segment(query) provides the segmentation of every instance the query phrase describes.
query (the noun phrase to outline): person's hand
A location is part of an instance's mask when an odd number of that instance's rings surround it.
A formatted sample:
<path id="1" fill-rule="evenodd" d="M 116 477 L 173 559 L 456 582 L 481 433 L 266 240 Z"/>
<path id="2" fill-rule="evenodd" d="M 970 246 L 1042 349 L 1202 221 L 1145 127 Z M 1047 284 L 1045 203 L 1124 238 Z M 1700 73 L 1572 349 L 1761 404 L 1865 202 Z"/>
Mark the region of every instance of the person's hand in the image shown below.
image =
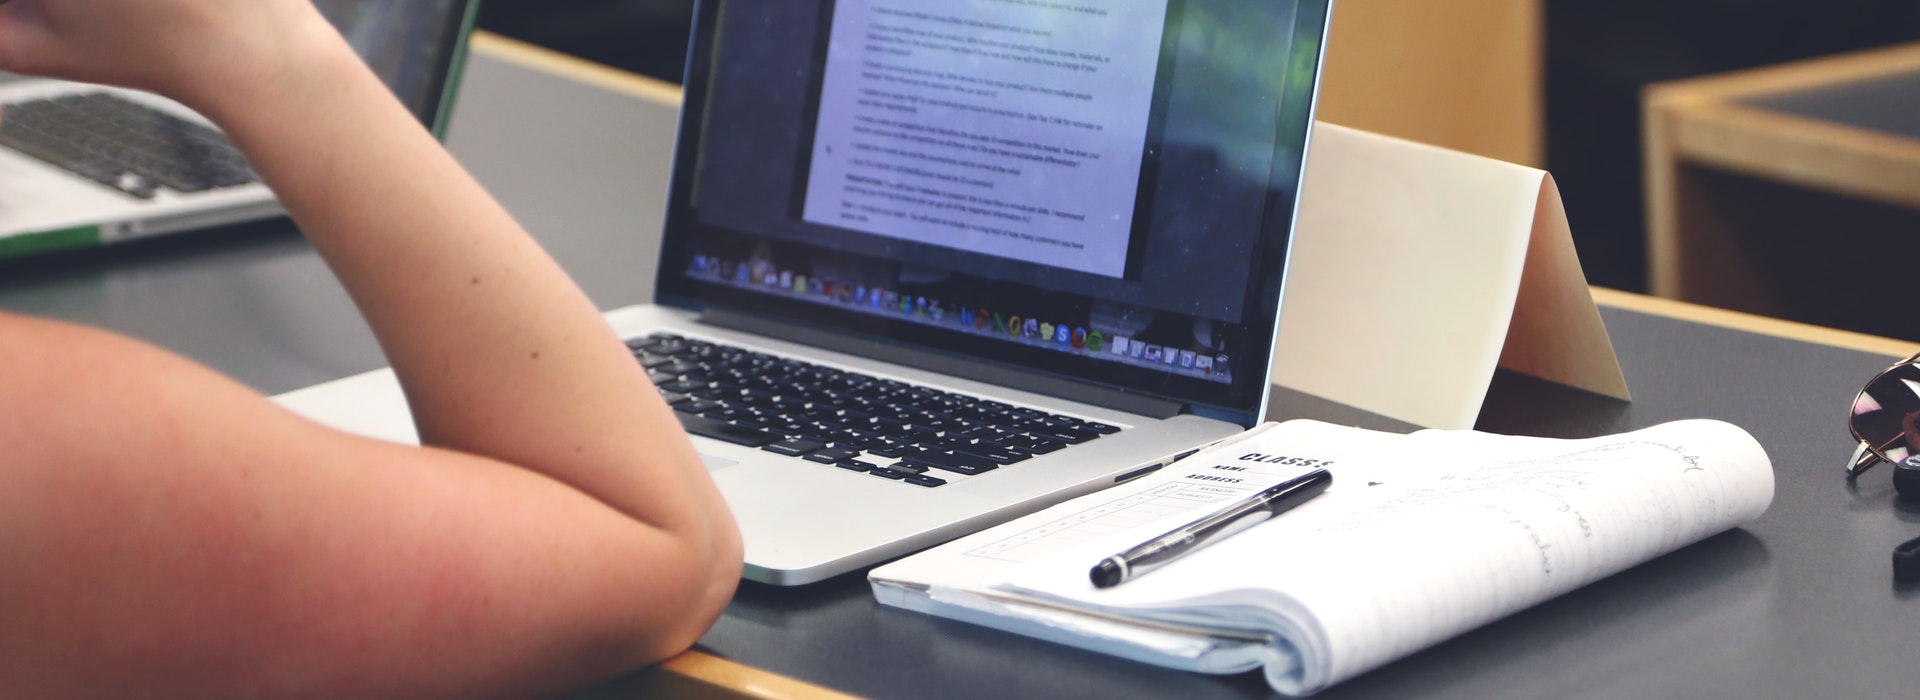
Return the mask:
<path id="1" fill-rule="evenodd" d="M 241 92 L 282 79 L 305 58 L 301 51 L 338 39 L 309 0 L 13 0 L 0 3 L 0 70 L 147 90 L 190 101 L 219 92 Z"/>

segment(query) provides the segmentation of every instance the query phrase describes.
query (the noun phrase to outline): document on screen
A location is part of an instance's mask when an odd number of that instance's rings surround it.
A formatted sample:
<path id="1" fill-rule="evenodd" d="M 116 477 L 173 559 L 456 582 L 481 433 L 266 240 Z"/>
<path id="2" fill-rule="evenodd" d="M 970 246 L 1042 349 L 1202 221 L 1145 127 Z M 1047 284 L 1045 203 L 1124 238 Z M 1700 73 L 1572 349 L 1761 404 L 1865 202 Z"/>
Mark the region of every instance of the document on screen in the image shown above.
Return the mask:
<path id="1" fill-rule="evenodd" d="M 807 165 L 803 220 L 893 238 L 1023 260 L 1110 277 L 1124 277 L 1132 242 L 1169 0 L 1111 5 L 1100 0 L 1009 0 L 933 6 L 884 0 L 841 0 L 834 5 L 830 42 Z"/>

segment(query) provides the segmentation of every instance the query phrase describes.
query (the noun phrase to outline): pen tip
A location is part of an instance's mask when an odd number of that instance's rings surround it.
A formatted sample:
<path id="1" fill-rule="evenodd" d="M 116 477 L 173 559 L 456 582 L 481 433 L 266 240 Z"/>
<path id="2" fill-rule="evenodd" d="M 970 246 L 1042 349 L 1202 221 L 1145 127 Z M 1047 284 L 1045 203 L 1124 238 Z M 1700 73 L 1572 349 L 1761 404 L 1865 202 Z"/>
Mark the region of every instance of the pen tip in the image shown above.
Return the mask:
<path id="1" fill-rule="evenodd" d="M 1113 557 L 1102 561 L 1091 570 L 1090 577 L 1092 584 L 1097 588 L 1107 588 L 1112 587 L 1120 583 L 1123 576 L 1123 568 Z"/>

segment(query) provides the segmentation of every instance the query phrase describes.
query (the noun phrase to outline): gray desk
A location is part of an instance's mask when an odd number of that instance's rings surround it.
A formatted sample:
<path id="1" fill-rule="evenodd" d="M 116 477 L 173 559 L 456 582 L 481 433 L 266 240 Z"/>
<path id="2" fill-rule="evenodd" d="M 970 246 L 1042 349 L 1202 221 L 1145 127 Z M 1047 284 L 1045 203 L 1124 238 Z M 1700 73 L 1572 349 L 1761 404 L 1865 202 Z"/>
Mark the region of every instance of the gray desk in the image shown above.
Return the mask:
<path id="1" fill-rule="evenodd" d="M 1611 307 L 1602 310 L 1638 400 L 1622 405 L 1517 376 L 1500 376 L 1480 427 L 1490 430 L 1567 437 L 1613 432 L 1686 417 L 1722 418 L 1751 430 L 1772 456 L 1779 479 L 1775 504 L 1762 520 L 1480 629 L 1340 686 L 1323 697 L 1781 697 L 1912 697 L 1920 686 L 1920 599 L 1890 581 L 1888 555 L 1893 544 L 1920 534 L 1920 508 L 1895 504 L 1883 468 L 1850 489 L 1838 470 L 1850 447 L 1842 423 L 1851 395 L 1888 357 Z M 262 391 L 276 392 L 380 366 L 381 358 L 344 296 L 296 233 L 269 228 L 0 265 L 0 308 L 96 324 L 151 340 L 232 374 Z M 646 299 L 672 119 L 670 108 L 531 69 L 508 53 L 484 50 L 475 56 L 450 142 L 456 152 L 608 308 Z M 873 697 L 1128 697 L 1245 698 L 1269 694 L 1256 676 L 1217 678 L 1155 669 L 980 628 L 878 607 L 857 574 L 794 590 L 748 585 L 699 647 L 705 653 L 836 690 Z M 1277 389 L 1275 418 L 1304 416 L 1389 428 L 1384 420 Z M 630 695 L 643 675 L 604 687 L 597 697 Z"/>

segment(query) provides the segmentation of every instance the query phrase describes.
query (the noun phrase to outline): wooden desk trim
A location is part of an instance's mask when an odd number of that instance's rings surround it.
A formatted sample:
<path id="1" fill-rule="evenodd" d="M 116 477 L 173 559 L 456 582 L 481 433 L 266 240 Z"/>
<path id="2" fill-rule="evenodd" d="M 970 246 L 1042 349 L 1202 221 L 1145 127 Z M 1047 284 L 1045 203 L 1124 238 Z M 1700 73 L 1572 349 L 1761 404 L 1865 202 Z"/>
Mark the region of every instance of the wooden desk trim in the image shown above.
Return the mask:
<path id="1" fill-rule="evenodd" d="M 471 37 L 471 50 L 503 61 L 676 108 L 681 104 L 682 91 L 678 85 L 580 58 L 486 31 L 476 31 Z"/>
<path id="2" fill-rule="evenodd" d="M 1775 337 L 1888 356 L 1892 358 L 1905 358 L 1920 348 L 1918 343 L 1789 321 L 1645 295 L 1592 286 L 1591 291 L 1597 304 L 1686 321 Z"/>
<path id="3" fill-rule="evenodd" d="M 1685 208 L 1681 192 L 1690 187 L 1681 164 L 1695 163 L 1811 188 L 1905 207 L 1920 208 L 1920 144 L 1891 134 L 1766 110 L 1739 102 L 1744 99 L 1920 71 L 1920 43 L 1852 53 L 1649 86 L 1643 94 L 1643 137 L 1649 279 L 1652 293 L 1666 298 L 1698 298 L 1686 288 L 1689 256 L 1700 255 L 1682 234 L 1710 241 L 1723 235 L 1712 212 Z M 1736 295 L 1759 282 L 1731 274 L 1711 284 Z"/>
<path id="4" fill-rule="evenodd" d="M 1668 120 L 1664 132 L 1674 158 L 1794 184 L 1901 206 L 1920 208 L 1920 143 L 1891 134 L 1766 110 L 1737 103 L 1703 104 L 1678 111 L 1665 103 L 1653 108 L 1664 111 L 1652 117 Z"/>
<path id="5" fill-rule="evenodd" d="M 751 698 L 757 700 L 846 700 L 856 697 L 696 651 L 687 651 L 659 665 L 661 670 L 714 687 L 738 698 Z"/>
<path id="6" fill-rule="evenodd" d="M 1920 70 L 1920 42 L 1851 52 L 1712 75 L 1665 82 L 1647 87 L 1648 95 L 1664 93 L 1680 97 L 1702 100 L 1733 101 L 1750 97 L 1784 93 L 1850 82 L 1880 78 Z"/>

